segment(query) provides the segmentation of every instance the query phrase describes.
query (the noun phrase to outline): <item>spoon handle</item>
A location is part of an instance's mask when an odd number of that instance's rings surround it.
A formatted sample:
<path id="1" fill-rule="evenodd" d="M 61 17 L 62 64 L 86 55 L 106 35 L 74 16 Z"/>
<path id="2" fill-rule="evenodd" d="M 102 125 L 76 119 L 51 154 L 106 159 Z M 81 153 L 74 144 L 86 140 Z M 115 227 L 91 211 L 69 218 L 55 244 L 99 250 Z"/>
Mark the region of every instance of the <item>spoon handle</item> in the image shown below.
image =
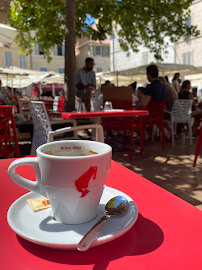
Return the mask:
<path id="1" fill-rule="evenodd" d="M 80 251 L 85 251 L 89 249 L 93 242 L 97 239 L 100 232 L 109 217 L 108 215 L 105 215 L 86 233 L 77 246 L 77 249 Z"/>

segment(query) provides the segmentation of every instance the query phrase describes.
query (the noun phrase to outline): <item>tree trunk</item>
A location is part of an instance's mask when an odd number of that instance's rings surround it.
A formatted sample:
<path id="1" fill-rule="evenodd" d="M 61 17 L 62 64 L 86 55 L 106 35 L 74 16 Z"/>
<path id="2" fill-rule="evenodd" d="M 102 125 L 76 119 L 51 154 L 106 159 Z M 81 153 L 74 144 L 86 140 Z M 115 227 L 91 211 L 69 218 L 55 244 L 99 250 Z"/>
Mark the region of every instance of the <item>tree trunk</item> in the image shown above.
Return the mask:
<path id="1" fill-rule="evenodd" d="M 75 110 L 75 102 L 76 86 L 75 75 L 76 67 L 75 50 L 76 36 L 75 31 L 76 25 L 75 18 L 76 4 L 76 0 L 66 0 L 66 19 L 65 40 L 65 72 L 64 77 L 65 75 L 64 82 L 65 101 L 65 105 L 64 107 L 65 111 L 71 111 Z"/>

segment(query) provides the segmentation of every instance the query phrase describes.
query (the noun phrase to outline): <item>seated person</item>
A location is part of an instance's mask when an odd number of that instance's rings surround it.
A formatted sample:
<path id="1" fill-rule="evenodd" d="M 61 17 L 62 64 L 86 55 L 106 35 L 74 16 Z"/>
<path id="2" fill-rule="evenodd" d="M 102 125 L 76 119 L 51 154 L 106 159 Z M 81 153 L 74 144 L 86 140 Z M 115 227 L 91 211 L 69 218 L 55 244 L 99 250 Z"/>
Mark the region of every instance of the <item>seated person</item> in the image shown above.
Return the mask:
<path id="1" fill-rule="evenodd" d="M 17 102 L 14 95 L 13 95 L 10 87 L 7 87 L 5 88 L 1 86 L 1 79 L 0 81 L 0 99 L 4 101 L 6 105 L 16 105 L 17 103 Z"/>
<path id="2" fill-rule="evenodd" d="M 196 136 L 198 135 L 198 129 L 200 125 L 202 114 L 202 110 L 198 107 L 196 102 L 194 101 L 193 101 L 192 106 L 192 117 L 194 118 L 193 131 L 193 135 Z M 189 80 L 185 80 L 182 85 L 182 88 L 180 93 L 178 94 L 179 98 L 180 99 L 189 99 L 193 100 L 193 95 L 192 94 L 190 91 L 191 88 L 191 84 Z M 178 126 L 180 126 L 179 124 Z"/>
<path id="3" fill-rule="evenodd" d="M 160 82 L 165 86 L 166 90 L 166 102 L 165 107 L 166 111 L 170 111 L 171 113 L 174 102 L 178 97 L 176 90 L 173 87 L 173 86 L 168 83 L 167 82 L 165 78 L 161 77 L 159 77 Z M 169 123 L 165 121 L 164 124 L 165 129 L 170 133 L 165 135 L 168 135 L 166 136 L 169 141 L 171 140 L 171 127 Z M 164 117 L 165 120 L 170 120 L 170 114 L 167 112 L 165 112 Z"/>
<path id="4" fill-rule="evenodd" d="M 103 110 L 103 100 L 102 87 L 105 86 L 115 86 L 108 80 L 106 80 L 104 84 L 101 85 L 100 92 L 101 92 L 99 96 L 98 97 L 98 110 Z"/>
<path id="5" fill-rule="evenodd" d="M 165 105 L 166 110 L 171 112 L 172 110 L 172 109 L 174 102 L 178 97 L 176 92 L 172 86 L 166 82 L 165 78 L 161 77 L 159 77 L 160 82 L 165 86 L 166 90 L 166 107 Z"/>
<path id="6" fill-rule="evenodd" d="M 182 84 L 182 86 L 181 90 L 178 95 L 179 99 L 193 99 L 193 96 L 191 92 L 190 93 L 191 85 L 191 84 L 189 80 L 185 80 Z"/>
<path id="7" fill-rule="evenodd" d="M 138 98 L 136 105 L 137 108 L 138 106 L 141 102 L 144 97 L 144 95 L 145 87 L 138 87 L 137 92 L 137 100 Z"/>
<path id="8" fill-rule="evenodd" d="M 139 105 L 138 104 L 137 109 L 145 109 L 147 106 L 150 100 L 155 101 L 162 101 L 166 99 L 166 90 L 164 85 L 159 81 L 158 76 L 158 69 L 156 65 L 153 64 L 147 67 L 147 78 L 150 83 L 151 81 L 151 83 L 147 85 L 144 92 L 144 96 L 141 101 Z"/>
<path id="9" fill-rule="evenodd" d="M 138 105 L 137 108 L 138 110 L 145 109 L 147 109 L 146 108 L 150 101 L 164 101 L 166 97 L 166 90 L 164 85 L 159 81 L 158 76 L 158 69 L 156 65 L 153 64 L 147 67 L 147 78 L 150 83 L 151 81 L 151 84 L 148 84 L 145 89 L 144 92 L 144 96 L 141 101 Z M 144 138 L 146 135 L 146 129 L 144 126 Z"/>
<path id="10" fill-rule="evenodd" d="M 44 96 L 51 97 L 53 98 L 52 91 L 53 90 L 50 90 L 42 89 L 42 93 L 41 96 L 44 97 Z"/>

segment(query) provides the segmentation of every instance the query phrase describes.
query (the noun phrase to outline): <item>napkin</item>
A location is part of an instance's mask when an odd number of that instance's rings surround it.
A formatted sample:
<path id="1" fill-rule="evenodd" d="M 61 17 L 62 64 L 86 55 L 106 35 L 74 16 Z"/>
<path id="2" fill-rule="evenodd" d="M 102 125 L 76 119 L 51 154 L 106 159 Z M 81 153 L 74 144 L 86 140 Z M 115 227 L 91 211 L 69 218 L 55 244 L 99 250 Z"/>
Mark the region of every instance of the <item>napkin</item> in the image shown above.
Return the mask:
<path id="1" fill-rule="evenodd" d="M 28 199 L 27 201 L 29 205 L 35 213 L 36 212 L 37 212 L 51 207 L 50 203 L 48 199 L 44 197 L 40 198 Z"/>

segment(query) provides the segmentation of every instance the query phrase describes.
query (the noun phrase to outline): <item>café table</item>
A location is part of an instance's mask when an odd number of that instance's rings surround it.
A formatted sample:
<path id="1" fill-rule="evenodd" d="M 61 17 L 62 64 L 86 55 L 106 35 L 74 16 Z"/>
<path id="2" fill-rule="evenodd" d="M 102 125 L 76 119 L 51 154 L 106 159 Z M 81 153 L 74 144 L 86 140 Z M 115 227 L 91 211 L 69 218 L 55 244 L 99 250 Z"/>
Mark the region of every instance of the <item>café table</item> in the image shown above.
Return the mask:
<path id="1" fill-rule="evenodd" d="M 0 224 L 1 240 L 0 248 L 1 260 L 1 269 L 30 270 L 42 269 L 57 270 L 67 269 L 94 270 L 103 269 L 112 270 L 118 270 L 133 269 L 144 270 L 149 269 L 154 270 L 165 270 L 169 269 L 178 270 L 202 269 L 202 258 L 201 254 L 202 234 L 202 214 L 200 210 L 156 185 L 132 171 L 113 161 L 111 165 L 107 186 L 120 190 L 132 198 L 136 204 L 139 212 L 137 220 L 130 230 L 120 237 L 103 245 L 92 248 L 85 252 L 81 252 L 76 250 L 62 250 L 45 247 L 32 243 L 18 236 L 12 231 L 7 222 L 7 212 L 11 204 L 17 199 L 28 191 L 18 186 L 9 179 L 7 171 L 9 165 L 14 159 L 2 159 L 0 162 L 0 173 L 1 175 L 0 188 L 1 201 L 0 206 L 1 220 Z M 26 166 L 18 167 L 18 172 L 23 176 L 34 180 L 34 173 L 31 167 Z"/>
<path id="2" fill-rule="evenodd" d="M 115 110 L 104 111 L 84 112 L 61 112 L 50 110 L 48 112 L 50 116 L 55 116 L 67 119 L 83 119 L 92 118 L 93 122 L 92 124 L 100 124 L 101 120 L 101 118 L 121 117 L 134 117 L 134 119 L 138 117 L 140 117 L 140 126 L 143 121 L 143 117 L 149 115 L 149 112 L 146 110 L 125 110 L 113 109 Z M 103 131 L 102 134 L 99 134 L 98 141 L 103 142 L 104 142 L 104 135 Z M 93 134 L 93 137 L 95 137 L 95 134 Z M 89 127 L 90 129 L 90 124 Z"/>

